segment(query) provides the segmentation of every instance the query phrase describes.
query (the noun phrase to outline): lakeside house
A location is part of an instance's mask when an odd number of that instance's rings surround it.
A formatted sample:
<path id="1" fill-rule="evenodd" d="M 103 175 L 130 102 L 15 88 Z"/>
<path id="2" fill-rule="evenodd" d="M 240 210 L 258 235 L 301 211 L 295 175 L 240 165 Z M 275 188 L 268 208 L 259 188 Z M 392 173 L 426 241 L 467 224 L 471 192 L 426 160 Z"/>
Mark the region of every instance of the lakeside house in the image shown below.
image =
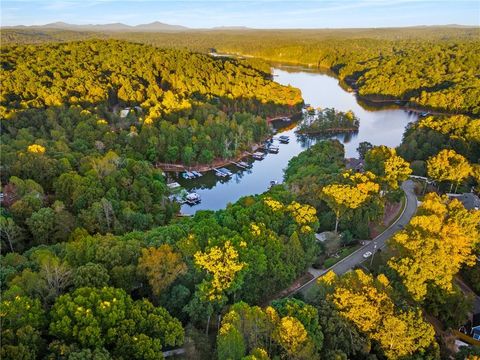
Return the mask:
<path id="1" fill-rule="evenodd" d="M 480 199 L 477 195 L 473 193 L 469 193 L 457 194 L 448 193 L 447 196 L 451 199 L 456 199 L 460 201 L 464 206 L 467 210 L 479 210 L 480 208 Z"/>
<path id="2" fill-rule="evenodd" d="M 364 166 L 365 168 L 365 162 L 363 159 L 353 158 L 346 158 L 345 161 L 346 169 L 348 170 L 352 170 L 356 172 L 359 172 L 363 173 L 365 171 Z"/>

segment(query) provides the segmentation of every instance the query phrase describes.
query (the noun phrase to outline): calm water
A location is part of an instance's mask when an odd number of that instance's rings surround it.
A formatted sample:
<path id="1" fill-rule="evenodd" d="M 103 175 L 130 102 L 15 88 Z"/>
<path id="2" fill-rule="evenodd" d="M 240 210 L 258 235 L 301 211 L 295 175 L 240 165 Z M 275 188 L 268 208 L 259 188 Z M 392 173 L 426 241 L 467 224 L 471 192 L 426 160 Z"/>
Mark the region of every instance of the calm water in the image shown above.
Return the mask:
<path id="1" fill-rule="evenodd" d="M 417 119 L 417 115 L 412 114 L 400 109 L 389 109 L 372 111 L 362 108 L 357 101 L 354 94 L 347 92 L 339 86 L 337 79 L 321 73 L 313 72 L 308 69 L 290 67 L 274 68 L 275 79 L 279 84 L 291 85 L 300 89 L 305 103 L 310 104 L 314 107 L 333 108 L 342 111 L 352 110 L 360 120 L 360 128 L 357 134 L 353 134 L 342 136 L 331 136 L 340 140 L 345 146 L 346 157 L 358 157 L 356 149 L 361 141 L 368 141 L 375 145 L 386 145 L 392 147 L 399 145 L 406 125 Z M 266 191 L 271 180 L 283 181 L 283 170 L 287 165 L 290 159 L 320 139 L 313 138 L 303 139 L 297 138 L 295 128 L 281 129 L 277 135 L 288 135 L 290 139 L 290 144 L 280 144 L 275 139 L 274 144 L 280 147 L 279 154 L 268 154 L 264 160 L 258 161 L 251 159 L 244 160 L 253 163 L 252 169 L 242 170 L 233 165 L 227 167 L 235 174 L 229 179 L 220 179 L 210 172 L 198 179 L 192 180 L 179 179 L 178 182 L 189 191 L 194 191 L 200 194 L 202 200 L 200 204 L 192 206 L 186 204 L 182 206 L 181 211 L 186 214 L 191 214 L 204 209 L 215 210 L 223 208 L 229 203 L 233 203 L 241 197 L 252 194 L 258 194 Z"/>

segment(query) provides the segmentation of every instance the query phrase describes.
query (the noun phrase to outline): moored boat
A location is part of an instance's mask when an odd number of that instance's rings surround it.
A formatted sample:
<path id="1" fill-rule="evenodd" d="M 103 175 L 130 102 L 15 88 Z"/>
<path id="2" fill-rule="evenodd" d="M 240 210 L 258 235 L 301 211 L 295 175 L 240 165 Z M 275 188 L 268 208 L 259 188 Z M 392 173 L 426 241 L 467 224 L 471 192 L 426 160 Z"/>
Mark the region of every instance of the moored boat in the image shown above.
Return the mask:
<path id="1" fill-rule="evenodd" d="M 268 147 L 268 151 L 271 153 L 277 154 L 279 151 L 279 147 L 277 146 L 271 145 Z"/>
<path id="2" fill-rule="evenodd" d="M 196 177 L 192 172 L 186 171 L 183 174 L 182 172 L 182 177 L 185 179 L 192 179 Z"/>
<path id="3" fill-rule="evenodd" d="M 185 202 L 191 205 L 193 205 L 199 203 L 201 200 L 201 198 L 199 194 L 194 192 L 187 194 L 185 198 Z"/>
<path id="4" fill-rule="evenodd" d="M 252 154 L 252 157 L 257 160 L 263 160 L 265 158 L 265 154 L 261 152 L 256 152 Z"/>

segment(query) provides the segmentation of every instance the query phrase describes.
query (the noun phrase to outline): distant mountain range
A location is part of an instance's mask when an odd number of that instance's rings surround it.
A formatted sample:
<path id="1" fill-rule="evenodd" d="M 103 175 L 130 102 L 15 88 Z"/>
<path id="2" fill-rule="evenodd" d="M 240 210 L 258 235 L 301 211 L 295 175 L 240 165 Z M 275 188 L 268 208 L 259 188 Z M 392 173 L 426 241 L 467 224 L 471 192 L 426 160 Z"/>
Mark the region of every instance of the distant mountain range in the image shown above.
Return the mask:
<path id="1" fill-rule="evenodd" d="M 99 24 L 76 25 L 63 22 L 56 22 L 43 25 L 35 25 L 27 26 L 23 25 L 13 26 L 6 26 L 2 28 L 19 29 L 56 29 L 63 30 L 86 31 L 126 31 L 149 32 L 174 32 L 192 30 L 194 29 L 179 25 L 172 25 L 156 21 L 151 23 L 132 26 L 121 23 Z M 222 26 L 204 30 L 246 30 L 250 28 L 241 26 Z"/>
<path id="2" fill-rule="evenodd" d="M 184 31 L 190 29 L 184 26 L 167 24 L 156 21 L 148 24 L 143 24 L 132 26 L 121 23 L 99 24 L 76 25 L 63 22 L 56 22 L 43 25 L 37 25 L 27 26 L 23 25 L 15 26 L 7 26 L 3 28 L 15 28 L 44 29 L 76 30 L 85 31 L 128 31 L 151 32 L 174 31 Z"/>
<path id="3" fill-rule="evenodd" d="M 229 31 L 240 30 L 238 31 L 249 30 L 254 30 L 254 28 L 244 27 L 246 26 L 221 26 L 209 28 L 192 28 L 184 26 L 167 24 L 157 21 L 151 23 L 132 26 L 121 23 L 99 24 L 89 24 L 83 25 L 71 24 L 59 21 L 59 22 L 50 23 L 43 25 L 34 25 L 28 26 L 24 25 L 6 26 L 2 26 L 3 29 L 52 29 L 76 31 L 109 32 L 172 32 L 191 31 L 195 30 L 206 31 L 212 30 L 223 31 L 221 30 Z M 441 28 L 478 28 L 477 26 L 473 26 L 453 24 L 448 24 L 446 25 L 412 26 L 404 27 L 404 29 Z M 284 30 L 346 30 L 348 29 L 286 29 Z M 356 29 L 350 28 L 349 30 L 370 30 L 367 28 L 360 28 Z M 398 27 L 395 29 L 403 29 Z"/>

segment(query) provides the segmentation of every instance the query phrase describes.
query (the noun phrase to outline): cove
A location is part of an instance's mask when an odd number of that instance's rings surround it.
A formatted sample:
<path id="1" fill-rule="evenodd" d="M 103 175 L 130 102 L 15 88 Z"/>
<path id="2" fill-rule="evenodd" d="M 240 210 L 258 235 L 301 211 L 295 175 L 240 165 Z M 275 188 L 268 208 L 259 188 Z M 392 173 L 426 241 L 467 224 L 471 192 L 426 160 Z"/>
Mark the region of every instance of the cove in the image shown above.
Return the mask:
<path id="1" fill-rule="evenodd" d="M 351 109 L 360 120 L 360 127 L 358 133 L 340 134 L 321 137 L 314 137 L 296 136 L 296 124 L 286 128 L 279 128 L 275 138 L 281 135 L 289 136 L 290 140 L 289 144 L 282 144 L 275 140 L 274 145 L 279 146 L 279 154 L 267 154 L 263 160 L 254 161 L 251 157 L 243 160 L 252 164 L 251 169 L 240 169 L 234 165 L 226 166 L 234 174 L 229 178 L 218 178 L 211 170 L 198 179 L 186 180 L 180 177 L 176 180 L 186 189 L 198 193 L 202 200 L 199 204 L 192 206 L 185 204 L 181 206 L 181 214 L 193 214 L 199 210 L 218 210 L 226 207 L 228 203 L 233 203 L 243 196 L 262 193 L 268 189 L 271 179 L 282 183 L 284 171 L 290 159 L 318 141 L 328 138 L 336 138 L 344 144 L 346 157 L 358 157 L 356 150 L 360 142 L 367 141 L 375 145 L 386 145 L 390 147 L 395 147 L 400 144 L 407 123 L 417 121 L 418 115 L 399 108 L 374 108 L 363 106 L 358 102 L 355 94 L 347 91 L 340 86 L 338 80 L 330 75 L 303 67 L 277 66 L 272 69 L 274 80 L 283 85 L 291 85 L 300 89 L 305 103 L 314 107 L 333 108 L 345 112 Z"/>

